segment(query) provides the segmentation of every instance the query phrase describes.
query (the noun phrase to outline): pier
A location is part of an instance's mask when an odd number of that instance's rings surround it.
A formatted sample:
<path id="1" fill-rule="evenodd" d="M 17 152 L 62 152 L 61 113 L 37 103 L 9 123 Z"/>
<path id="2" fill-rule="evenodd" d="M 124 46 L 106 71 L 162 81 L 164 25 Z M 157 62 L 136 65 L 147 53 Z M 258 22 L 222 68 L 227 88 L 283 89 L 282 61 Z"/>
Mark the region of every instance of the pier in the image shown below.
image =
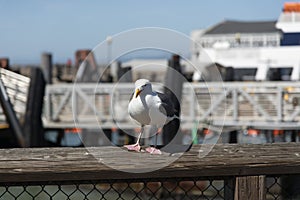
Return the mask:
<path id="1" fill-rule="evenodd" d="M 266 131 L 289 131 L 295 134 L 299 129 L 300 111 L 299 107 L 300 97 L 300 82 L 291 81 L 281 82 L 203 82 L 196 83 L 186 82 L 183 84 L 181 105 L 181 129 L 187 130 L 198 129 L 208 129 L 226 132 L 233 132 L 238 130 L 251 129 Z M 80 129 L 91 130 L 104 129 L 108 130 L 115 129 L 133 129 L 138 127 L 130 118 L 126 110 L 127 104 L 134 87 L 132 83 L 67 83 L 45 84 L 45 96 L 41 96 L 44 90 L 41 86 L 38 93 L 36 87 L 41 85 L 35 81 L 37 76 L 32 80 L 29 78 L 1 68 L 1 78 L 18 120 L 23 126 L 30 121 L 31 116 L 35 116 L 38 120 L 42 120 L 39 126 L 47 130 L 53 130 Z M 39 133 L 32 134 L 34 128 L 26 131 L 31 133 L 31 144 L 40 144 L 41 136 Z M 8 128 L 8 122 L 3 111 L 0 117 L 1 127 Z M 154 90 L 163 91 L 162 86 L 154 83 Z M 40 94 L 39 96 L 28 98 L 30 90 L 35 95 Z M 25 140 L 19 132 L 18 136 L 19 142 Z M 297 134 L 293 136 L 292 141 L 296 141 Z M 34 115 L 30 110 L 37 111 Z M 43 109 L 39 110 L 41 105 L 43 105 Z M 39 109 L 33 107 L 38 105 Z M 13 129 L 18 126 L 12 126 Z M 36 126 L 32 124 L 30 127 Z"/>
<path id="2" fill-rule="evenodd" d="M 296 143 L 283 143 L 281 144 L 266 144 L 262 145 L 246 144 L 242 145 L 236 144 L 194 145 L 189 151 L 184 153 L 168 166 L 151 172 L 141 173 L 139 171 L 156 165 L 160 165 L 162 161 L 167 161 L 172 155 L 166 152 L 161 155 L 151 155 L 147 153 L 137 153 L 127 152 L 124 159 L 124 149 L 111 147 L 71 148 L 52 148 L 12 149 L 0 150 L 0 178 L 0 198 L 6 195 L 14 196 L 14 187 L 25 188 L 17 194 L 29 193 L 30 187 L 36 187 L 41 188 L 40 193 L 36 193 L 36 197 L 46 195 L 56 198 L 59 196 L 71 198 L 73 193 L 82 193 L 86 197 L 95 192 L 104 198 L 109 198 L 112 192 L 121 198 L 127 199 L 128 195 L 133 195 L 138 198 L 143 198 L 140 196 L 147 192 L 151 197 L 157 198 L 165 192 L 174 195 L 173 198 L 178 198 L 184 195 L 189 198 L 218 199 L 244 199 L 255 200 L 274 199 L 274 197 L 287 198 L 295 197 L 285 187 L 281 182 L 284 178 L 300 174 L 300 146 Z M 109 163 L 104 162 L 109 159 L 113 163 L 120 163 L 118 170 L 110 168 Z M 200 149 L 212 149 L 206 156 L 201 156 Z M 48 192 L 46 188 L 52 185 L 52 190 L 57 185 L 59 186 L 56 192 Z M 68 194 L 70 185 L 75 185 L 73 192 Z M 134 169 L 134 173 L 123 172 Z M 213 180 L 221 180 L 216 185 Z M 123 162 L 128 159 L 131 162 Z"/>
<path id="3" fill-rule="evenodd" d="M 195 122 L 217 126 L 227 127 L 233 129 L 238 129 L 241 127 L 254 127 L 262 129 L 297 130 L 300 125 L 300 111 L 299 107 L 300 97 L 300 82 L 287 82 L 246 82 L 216 82 L 194 83 L 184 83 L 182 93 L 182 99 L 181 126 L 185 128 L 193 126 Z M 123 128 L 136 128 L 135 124 L 131 122 L 129 117 L 126 113 L 126 109 L 119 109 L 119 107 L 126 107 L 131 94 L 133 90 L 133 83 L 127 83 L 118 84 L 110 83 L 62 83 L 60 84 L 47 84 L 45 91 L 43 122 L 45 128 L 97 128 L 100 126 L 104 128 L 120 127 Z M 12 102 L 18 118 L 24 117 L 27 99 L 30 83 L 30 79 L 26 77 L 1 68 L 1 79 L 5 85 L 8 95 Z M 5 124 L 5 118 L 3 113 L 0 118 L 2 124 Z M 155 89 L 162 91 L 160 86 L 154 84 Z M 79 110 L 75 109 L 79 106 L 83 106 Z"/>

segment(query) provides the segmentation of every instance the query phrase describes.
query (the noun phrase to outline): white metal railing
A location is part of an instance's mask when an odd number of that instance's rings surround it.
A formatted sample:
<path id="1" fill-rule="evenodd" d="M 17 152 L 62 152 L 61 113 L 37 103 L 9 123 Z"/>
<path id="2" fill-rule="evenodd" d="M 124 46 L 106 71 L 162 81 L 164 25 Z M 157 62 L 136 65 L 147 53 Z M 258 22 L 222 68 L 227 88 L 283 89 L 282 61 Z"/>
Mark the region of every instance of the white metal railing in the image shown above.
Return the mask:
<path id="1" fill-rule="evenodd" d="M 220 42 L 222 43 L 227 42 L 230 46 L 231 48 L 236 47 L 262 47 L 275 46 L 279 46 L 280 44 L 280 40 L 281 36 L 280 33 L 254 33 L 250 34 L 244 33 L 240 33 L 242 34 L 213 34 L 205 36 L 203 36 L 199 39 L 199 43 L 203 46 L 197 50 L 202 51 L 202 47 L 207 48 L 213 48 L 216 43 Z"/>
<path id="2" fill-rule="evenodd" d="M 194 126 L 197 122 L 220 126 L 256 126 L 268 128 L 299 129 L 300 125 L 300 82 L 210 82 L 206 83 L 184 83 L 181 104 L 181 119 L 183 127 L 190 128 Z M 138 126 L 132 122 L 127 112 L 127 108 L 129 99 L 134 87 L 133 83 L 105 84 L 63 84 L 47 85 L 44 105 L 45 107 L 43 116 L 44 126 L 50 128 L 66 128 L 71 127 L 94 128 L 109 128 L 117 126 L 125 128 L 132 128 Z M 30 82 L 29 78 L 4 69 L 0 69 L 0 77 L 4 84 L 9 97 L 19 118 L 23 117 L 25 113 L 28 91 Z M 5 117 L 0 106 L 0 122 L 5 122 Z M 154 89 L 162 91 L 162 85 L 158 84 L 154 84 Z"/>
<path id="3" fill-rule="evenodd" d="M 25 113 L 26 109 L 27 96 L 28 94 L 30 83 L 30 78 L 27 77 L 2 68 L 0 68 L 0 77 L 5 87 L 6 91 L 16 113 L 19 118 L 19 119 L 23 117 Z M 0 123 L 6 123 L 6 119 L 1 106 L 0 107 Z"/>
<path id="4" fill-rule="evenodd" d="M 278 22 L 282 23 L 280 22 L 300 22 L 300 13 L 294 12 L 287 13 L 289 12 L 285 13 L 282 13 L 279 18 L 278 21 Z"/>
<path id="5" fill-rule="evenodd" d="M 299 129 L 300 125 L 300 82 L 240 82 L 212 83 L 185 83 L 183 89 L 183 97 L 181 103 L 181 119 L 183 127 L 190 128 L 197 122 L 211 124 L 217 126 L 257 126 L 267 128 Z M 127 112 L 127 107 L 130 96 L 133 90 L 133 84 L 124 83 L 120 84 L 70 84 L 48 85 L 46 89 L 45 105 L 44 126 L 49 127 L 65 128 L 75 126 L 85 128 L 96 128 L 100 126 L 103 128 L 109 128 L 115 126 L 126 128 L 136 127 L 136 124 L 132 123 Z M 161 90 L 162 86 L 154 84 L 155 89 Z"/>

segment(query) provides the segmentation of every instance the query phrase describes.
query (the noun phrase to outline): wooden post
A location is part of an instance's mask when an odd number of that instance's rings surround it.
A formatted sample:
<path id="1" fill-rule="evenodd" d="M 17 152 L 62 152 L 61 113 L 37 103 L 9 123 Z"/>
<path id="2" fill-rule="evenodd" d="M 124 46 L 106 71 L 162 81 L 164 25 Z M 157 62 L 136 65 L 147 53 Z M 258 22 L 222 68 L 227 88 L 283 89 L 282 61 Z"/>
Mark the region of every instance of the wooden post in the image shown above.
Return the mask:
<path id="1" fill-rule="evenodd" d="M 43 53 L 41 57 L 41 67 L 43 70 L 44 76 L 47 83 L 48 84 L 52 84 L 52 54 L 50 53 Z"/>
<path id="2" fill-rule="evenodd" d="M 264 200 L 266 199 L 265 182 L 265 176 L 246 176 L 242 177 L 237 177 L 236 180 L 235 196 L 235 200 L 243 200 L 247 199 L 248 200 Z"/>
<path id="3" fill-rule="evenodd" d="M 237 143 L 237 137 L 238 133 L 237 130 L 232 130 L 234 131 L 230 131 L 229 134 L 229 143 Z"/>
<path id="4" fill-rule="evenodd" d="M 291 176 L 282 176 L 280 180 L 280 184 L 282 185 L 282 189 L 281 187 L 283 199 L 288 199 L 292 197 L 299 197 L 300 195 L 300 175 L 295 175 Z"/>
<path id="5" fill-rule="evenodd" d="M 9 58 L 0 58 L 0 67 L 2 68 L 9 69 Z"/>
<path id="6" fill-rule="evenodd" d="M 235 177 L 230 177 L 232 178 L 225 179 L 224 182 L 224 199 L 227 200 L 234 200 L 235 183 Z"/>
<path id="7" fill-rule="evenodd" d="M 43 146 L 44 144 L 44 131 L 42 121 L 41 119 L 42 117 L 43 104 L 45 88 L 45 82 L 43 74 L 40 68 L 32 68 L 31 71 L 31 79 L 29 91 L 27 101 L 26 112 L 25 114 L 24 131 L 30 146 L 33 147 Z"/>
<path id="8" fill-rule="evenodd" d="M 120 62 L 117 62 L 117 81 L 122 82 L 132 82 L 133 78 L 132 75 L 132 71 L 130 66 L 126 67 L 122 67 Z"/>
<path id="9" fill-rule="evenodd" d="M 165 86 L 164 93 L 169 96 L 171 100 L 173 103 L 175 110 L 175 114 L 180 117 L 180 103 L 182 95 L 182 90 L 183 86 L 184 78 L 182 74 L 180 63 L 180 56 L 174 54 L 172 58 L 169 62 L 169 66 L 170 66 L 167 71 L 165 82 Z M 163 127 L 163 141 L 164 145 L 166 145 L 172 141 L 172 140 L 176 135 L 180 126 L 180 122 L 177 118 Z M 180 140 L 180 137 L 175 140 Z"/>

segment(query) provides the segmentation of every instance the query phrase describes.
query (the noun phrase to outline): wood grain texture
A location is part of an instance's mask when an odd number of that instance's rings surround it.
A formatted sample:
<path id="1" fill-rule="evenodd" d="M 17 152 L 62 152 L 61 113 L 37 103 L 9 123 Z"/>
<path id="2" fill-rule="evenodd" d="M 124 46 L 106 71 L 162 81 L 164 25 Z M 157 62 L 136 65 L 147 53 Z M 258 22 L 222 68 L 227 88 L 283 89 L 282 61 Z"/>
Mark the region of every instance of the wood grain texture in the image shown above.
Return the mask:
<path id="1" fill-rule="evenodd" d="M 151 178 L 216 177 L 269 175 L 284 174 L 300 174 L 300 145 L 296 143 L 277 143 L 275 144 L 218 144 L 213 146 L 207 145 L 195 145 L 190 150 L 174 160 L 174 156 L 167 153 L 160 155 L 151 155 L 147 153 L 138 153 L 128 152 L 121 148 L 111 147 L 69 148 L 44 148 L 4 149 L 0 150 L 0 183 L 9 182 L 38 182 L 61 181 L 102 180 L 140 179 Z M 154 166 L 159 166 L 171 162 L 172 163 L 162 168 L 151 172 L 141 173 L 143 170 L 148 171 Z M 118 170 L 106 166 L 111 165 L 117 166 Z M 211 148 L 211 151 L 206 155 L 202 154 Z M 129 173 L 123 171 L 130 171 L 136 173 Z"/>
<path id="2" fill-rule="evenodd" d="M 247 176 L 245 177 L 237 177 L 236 179 L 235 198 L 233 199 L 238 200 L 245 200 L 243 199 L 252 200 L 264 200 L 266 199 L 265 184 L 265 176 Z"/>

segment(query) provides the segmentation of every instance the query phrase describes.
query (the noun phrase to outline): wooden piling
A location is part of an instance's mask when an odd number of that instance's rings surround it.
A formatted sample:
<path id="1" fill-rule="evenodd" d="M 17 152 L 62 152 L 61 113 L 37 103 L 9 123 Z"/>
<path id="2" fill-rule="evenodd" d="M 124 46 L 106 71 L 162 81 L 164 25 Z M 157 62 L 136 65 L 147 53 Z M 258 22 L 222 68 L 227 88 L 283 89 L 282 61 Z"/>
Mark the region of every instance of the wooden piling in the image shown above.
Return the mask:
<path id="1" fill-rule="evenodd" d="M 53 66 L 52 61 L 52 54 L 50 53 L 43 53 L 41 56 L 41 68 L 43 69 L 43 73 L 46 81 L 48 85 L 49 84 L 52 84 L 52 70 Z"/>
<path id="2" fill-rule="evenodd" d="M 27 103 L 25 117 L 25 121 L 23 125 L 23 129 L 27 138 L 28 143 L 29 141 L 29 146 L 34 147 L 39 147 L 44 145 L 44 132 L 42 120 L 42 114 L 44 98 L 45 88 L 46 85 L 44 77 L 41 69 L 39 68 L 32 68 L 31 71 L 31 80 L 27 99 Z"/>
<path id="3" fill-rule="evenodd" d="M 172 59 L 170 60 L 169 61 L 169 65 L 166 76 L 165 83 L 164 93 L 169 96 L 174 106 L 175 110 L 175 114 L 179 117 L 180 117 L 180 105 L 182 94 L 182 90 L 183 86 L 184 78 L 182 74 L 180 62 L 180 56 L 178 55 L 173 55 Z M 180 125 L 180 120 L 176 119 L 166 124 L 163 128 L 163 144 L 165 145 L 169 144 L 176 136 L 175 143 L 180 143 L 180 141 L 182 141 L 180 137 L 182 135 L 178 134 L 177 135 Z"/>

